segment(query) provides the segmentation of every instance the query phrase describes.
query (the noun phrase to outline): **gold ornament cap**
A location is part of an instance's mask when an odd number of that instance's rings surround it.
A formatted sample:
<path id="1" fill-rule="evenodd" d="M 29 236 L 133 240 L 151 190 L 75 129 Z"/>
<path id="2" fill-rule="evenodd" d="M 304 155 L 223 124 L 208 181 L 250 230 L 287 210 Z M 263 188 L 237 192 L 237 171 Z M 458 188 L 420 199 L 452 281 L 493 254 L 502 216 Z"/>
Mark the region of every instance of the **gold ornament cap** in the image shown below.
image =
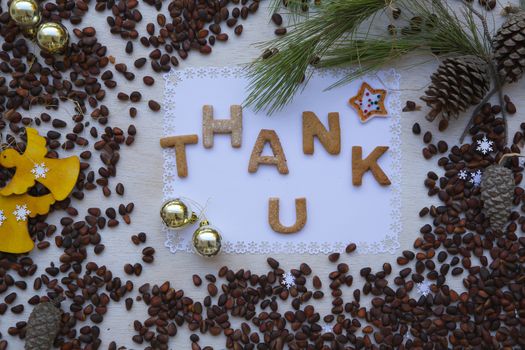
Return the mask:
<path id="1" fill-rule="evenodd" d="M 37 0 L 13 0 L 9 6 L 9 13 L 12 20 L 18 25 L 22 27 L 34 27 L 38 25 L 41 20 L 41 15 L 39 6 Z"/>
<path id="2" fill-rule="evenodd" d="M 51 54 L 55 54 L 62 53 L 66 50 L 69 40 L 69 35 L 67 30 L 62 24 L 54 22 L 48 22 L 40 25 L 37 30 L 36 39 L 38 46 L 44 51 Z"/>
<path id="3" fill-rule="evenodd" d="M 206 257 L 211 257 L 216 256 L 220 252 L 222 244 L 222 238 L 218 230 L 211 226 L 210 226 L 208 221 L 204 220 L 200 224 L 198 229 L 194 233 L 192 239 L 192 243 L 195 251 L 200 255 Z"/>
<path id="4" fill-rule="evenodd" d="M 25 37 L 32 40 L 35 38 L 37 30 L 37 27 L 27 27 L 22 29 L 22 33 L 24 36 Z"/>
<path id="5" fill-rule="evenodd" d="M 164 223 L 168 228 L 173 229 L 181 229 L 197 221 L 197 215 L 192 211 L 191 207 L 179 198 L 178 198 L 165 202 L 161 208 L 160 215 Z"/>

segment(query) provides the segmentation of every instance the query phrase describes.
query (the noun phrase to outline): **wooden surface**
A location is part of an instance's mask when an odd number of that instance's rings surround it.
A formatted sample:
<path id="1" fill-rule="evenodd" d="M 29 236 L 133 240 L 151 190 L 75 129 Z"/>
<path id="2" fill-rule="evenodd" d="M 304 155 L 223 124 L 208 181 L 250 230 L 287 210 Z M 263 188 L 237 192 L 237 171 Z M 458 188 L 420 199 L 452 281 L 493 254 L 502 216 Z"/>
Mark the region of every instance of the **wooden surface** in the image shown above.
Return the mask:
<path id="1" fill-rule="evenodd" d="M 144 102 L 151 98 L 161 101 L 164 87 L 162 78 L 150 71 L 149 66 L 139 72 L 131 85 L 118 77 L 119 87 L 108 94 L 105 101 L 111 112 L 111 124 L 123 127 L 133 123 L 137 126 L 138 134 L 134 146 L 122 149 L 117 180 L 112 183 L 122 182 L 126 189 L 124 197 L 112 196 L 109 200 L 103 197 L 99 191 L 88 192 L 85 200 L 79 204 L 79 208 L 118 206 L 119 203 L 136 202 L 131 225 L 121 224 L 117 229 L 103 229 L 102 236 L 106 249 L 102 255 L 96 257 L 89 248 L 89 260 L 108 267 L 117 275 L 126 280 L 123 268 L 124 263 L 141 262 L 141 251 L 144 246 L 136 246 L 131 243 L 130 236 L 141 231 L 148 232 L 147 245 L 156 248 L 155 264 L 145 266 L 141 276 L 133 279 L 136 289 L 144 282 L 159 283 L 169 280 L 175 289 L 184 289 L 189 297 L 202 300 L 205 294 L 206 287 L 194 288 L 191 281 L 192 274 L 216 273 L 221 266 L 227 265 L 233 269 L 243 268 L 258 273 L 267 272 L 266 255 L 224 255 L 212 260 L 206 260 L 191 254 L 171 254 L 164 246 L 165 237 L 161 232 L 159 213 L 162 196 L 162 156 L 158 141 L 162 134 L 161 113 L 152 113 L 143 101 L 136 119 L 129 118 L 127 110 L 131 104 L 116 101 L 117 91 L 129 92 L 140 89 Z M 435 143 L 440 137 L 451 143 L 456 143 L 468 117 L 451 123 L 450 129 L 445 134 L 435 133 L 435 125 L 429 125 L 423 118 L 426 106 L 422 112 L 403 113 L 403 195 L 402 212 L 404 229 L 400 238 L 401 250 L 411 249 L 413 241 L 419 234 L 419 228 L 424 222 L 417 215 L 421 207 L 434 203 L 427 196 L 423 183 L 426 172 L 435 168 L 436 159 L 426 161 L 421 157 L 422 140 L 411 133 L 411 126 L 417 119 L 425 130 L 433 130 Z M 264 8 L 244 23 L 244 32 L 240 38 L 232 34 L 228 43 L 216 43 L 212 55 L 204 56 L 192 52 L 189 58 L 181 64 L 181 68 L 201 66 L 223 66 L 247 63 L 261 52 L 253 44 L 273 37 L 274 24 L 269 22 L 269 17 Z M 111 303 L 101 327 L 103 343 L 101 349 L 106 349 L 111 340 L 135 350 L 145 347 L 134 344 L 131 339 L 134 332 L 132 324 L 134 319 L 145 320 L 148 316 L 143 303 L 135 302 L 132 311 L 126 312 L 123 301 L 119 304 Z M 137 41 L 133 57 L 124 53 L 125 41 L 111 35 L 105 21 L 105 15 L 94 12 L 84 18 L 86 26 L 95 23 L 100 41 L 109 47 L 108 53 L 130 66 L 136 58 L 148 55 Z M 402 74 L 402 101 L 408 99 L 418 101 L 438 60 L 431 60 L 427 64 L 407 69 L 411 62 L 404 61 L 397 67 Z M 336 267 L 329 263 L 325 255 L 274 255 L 284 269 L 298 268 L 300 262 L 307 262 L 325 283 L 328 273 Z M 355 275 L 354 286 L 360 285 L 359 269 L 366 266 L 378 269 L 386 260 L 395 266 L 396 255 L 365 256 L 355 254 L 342 257 L 341 261 L 349 263 L 351 271 Z M 0 330 L 9 341 L 11 349 L 21 349 L 23 343 L 7 335 L 7 328 L 29 316 L 26 302 L 34 293 L 30 286 L 27 291 L 20 294 L 15 303 L 26 303 L 26 312 L 17 316 L 8 311 L 0 320 Z M 43 251 L 36 250 L 30 254 L 39 265 L 38 276 L 51 261 L 58 265 L 58 257 L 61 252 L 53 246 Z M 180 329 L 178 334 L 170 343 L 171 349 L 189 349 L 189 331 Z M 224 348 L 224 337 L 202 336 L 200 346 L 212 345 L 217 349 Z M 519 109 L 523 107 L 524 88 L 522 82 L 520 87 L 508 92 Z M 144 27 L 156 15 L 147 6 L 140 5 L 145 18 L 140 25 Z M 141 81 L 144 74 L 152 74 L 157 81 L 152 88 L 146 88 Z M 511 118 L 511 136 L 522 118 L 517 115 Z M 330 298 L 326 297 L 325 304 L 316 307 L 323 313 L 330 310 Z M 57 112 L 66 119 L 73 106 L 67 105 Z M 351 222 L 344 222 L 344 218 L 331 218 L 351 227 Z M 454 281 L 448 280 L 451 285 L 460 285 L 460 277 Z M 353 288 L 349 288 L 344 295 L 350 296 Z M 32 280 L 27 279 L 28 284 L 32 286 Z M 60 212 L 55 219 L 62 217 Z"/>

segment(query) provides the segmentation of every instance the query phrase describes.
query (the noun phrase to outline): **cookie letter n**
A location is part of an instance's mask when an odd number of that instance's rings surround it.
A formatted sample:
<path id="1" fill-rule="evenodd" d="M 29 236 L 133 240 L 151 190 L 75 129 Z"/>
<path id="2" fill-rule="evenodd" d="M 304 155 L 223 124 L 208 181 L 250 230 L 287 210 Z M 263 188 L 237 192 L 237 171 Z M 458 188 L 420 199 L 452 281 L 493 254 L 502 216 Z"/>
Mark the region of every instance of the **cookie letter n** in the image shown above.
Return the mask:
<path id="1" fill-rule="evenodd" d="M 336 155 L 340 153 L 341 147 L 341 134 L 339 118 L 339 113 L 328 113 L 329 132 L 318 118 L 314 112 L 306 111 L 302 113 L 303 121 L 303 150 L 304 154 L 314 154 L 314 137 L 318 138 L 320 142 L 329 154 Z"/>

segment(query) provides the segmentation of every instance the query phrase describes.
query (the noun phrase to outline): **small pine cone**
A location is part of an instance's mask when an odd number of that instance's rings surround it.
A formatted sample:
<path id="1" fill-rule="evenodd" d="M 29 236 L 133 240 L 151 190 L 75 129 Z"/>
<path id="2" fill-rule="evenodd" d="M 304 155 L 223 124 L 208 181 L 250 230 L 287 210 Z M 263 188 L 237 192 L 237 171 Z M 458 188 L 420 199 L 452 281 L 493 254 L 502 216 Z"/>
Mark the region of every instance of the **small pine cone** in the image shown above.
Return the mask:
<path id="1" fill-rule="evenodd" d="M 481 187 L 481 198 L 484 202 L 483 207 L 484 213 L 489 219 L 490 225 L 492 230 L 503 230 L 508 220 L 512 209 L 515 184 L 514 176 L 511 170 L 500 165 L 496 164 L 486 168 L 482 176 Z"/>
<path id="2" fill-rule="evenodd" d="M 492 41 L 492 47 L 495 61 L 499 74 L 506 83 L 511 83 L 516 81 L 521 78 L 525 70 L 525 11 L 520 9 L 510 8 L 507 19 L 498 30 Z"/>
<path id="3" fill-rule="evenodd" d="M 446 119 L 453 117 L 458 117 L 459 113 L 465 111 L 469 106 L 478 104 L 483 98 L 490 87 L 490 78 L 488 74 L 487 66 L 486 62 L 475 56 L 468 55 L 451 58 L 448 58 L 444 60 L 437 70 L 431 77 L 431 84 L 425 92 L 425 96 L 420 97 L 431 109 L 426 118 L 431 122 L 439 115 Z"/>
<path id="4" fill-rule="evenodd" d="M 42 302 L 34 307 L 29 317 L 26 329 L 25 350 L 48 350 L 52 348 L 54 340 L 60 328 L 61 314 L 61 310 L 55 306 L 52 302 Z"/>

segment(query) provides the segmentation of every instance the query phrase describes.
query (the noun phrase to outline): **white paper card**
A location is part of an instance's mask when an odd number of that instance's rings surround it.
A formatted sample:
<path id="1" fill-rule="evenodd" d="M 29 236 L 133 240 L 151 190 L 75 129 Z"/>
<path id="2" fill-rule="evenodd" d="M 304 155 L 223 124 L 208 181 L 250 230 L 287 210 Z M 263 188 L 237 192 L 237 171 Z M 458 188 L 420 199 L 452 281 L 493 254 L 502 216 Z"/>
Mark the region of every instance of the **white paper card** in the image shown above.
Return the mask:
<path id="1" fill-rule="evenodd" d="M 230 105 L 241 104 L 245 99 L 248 81 L 241 68 L 207 68 L 174 71 L 166 75 L 166 88 L 164 104 L 164 136 L 198 134 L 199 144 L 187 146 L 188 176 L 180 179 L 177 174 L 174 149 L 164 149 L 164 200 L 180 197 L 186 197 L 206 207 L 205 214 L 211 223 L 219 229 L 223 237 L 223 251 L 227 253 L 326 253 L 343 250 L 349 242 L 357 243 L 359 253 L 394 252 L 398 245 L 398 236 L 400 229 L 400 103 L 397 92 L 400 76 L 393 70 L 379 72 L 338 88 L 324 90 L 344 75 L 343 71 L 320 71 L 315 73 L 304 90 L 283 110 L 270 116 L 263 112 L 255 113 L 247 107 L 243 109 L 242 147 L 232 148 L 230 135 L 215 135 L 213 149 L 204 149 L 202 134 L 202 109 L 204 105 L 212 105 L 215 119 L 229 119 Z M 328 129 L 328 112 L 339 112 L 341 128 L 341 151 L 339 155 L 330 155 L 316 138 L 314 155 L 304 155 L 302 144 L 302 115 L 304 111 L 313 111 Z M 260 129 L 276 130 L 287 159 L 289 174 L 281 175 L 275 166 L 261 165 L 256 173 L 248 173 L 249 159 Z M 362 146 L 364 159 L 376 146 L 388 146 L 389 150 L 379 158 L 378 163 L 392 182 L 391 186 L 380 186 L 369 171 L 364 175 L 362 187 L 352 186 L 352 146 Z M 373 89 L 387 89 L 386 107 L 389 113 L 387 118 L 376 117 L 363 124 L 349 102 L 365 80 Z M 301 231 L 293 234 L 279 234 L 271 229 L 268 219 L 268 202 L 270 197 L 278 197 L 280 201 L 280 220 L 286 226 L 295 223 L 295 198 L 307 198 L 307 223 Z M 197 225 L 181 231 L 166 230 L 167 236 L 166 246 L 174 253 L 178 250 L 191 251 L 191 236 Z M 272 155 L 268 146 L 262 154 Z"/>

